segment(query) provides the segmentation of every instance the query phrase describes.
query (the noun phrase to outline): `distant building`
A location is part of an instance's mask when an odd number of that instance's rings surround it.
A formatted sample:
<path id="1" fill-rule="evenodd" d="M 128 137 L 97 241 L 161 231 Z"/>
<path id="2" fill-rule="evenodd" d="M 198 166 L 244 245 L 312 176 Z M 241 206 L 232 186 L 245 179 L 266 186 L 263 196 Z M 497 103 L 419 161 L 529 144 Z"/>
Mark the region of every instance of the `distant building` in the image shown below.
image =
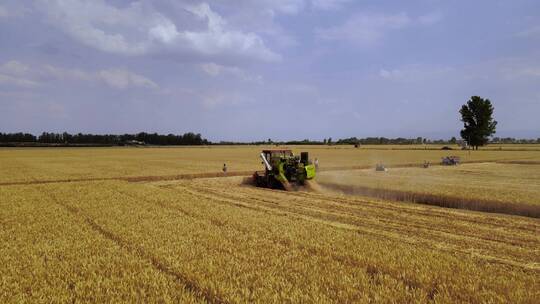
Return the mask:
<path id="1" fill-rule="evenodd" d="M 125 141 L 124 145 L 145 145 L 146 143 L 141 141 L 133 140 L 132 140 Z"/>

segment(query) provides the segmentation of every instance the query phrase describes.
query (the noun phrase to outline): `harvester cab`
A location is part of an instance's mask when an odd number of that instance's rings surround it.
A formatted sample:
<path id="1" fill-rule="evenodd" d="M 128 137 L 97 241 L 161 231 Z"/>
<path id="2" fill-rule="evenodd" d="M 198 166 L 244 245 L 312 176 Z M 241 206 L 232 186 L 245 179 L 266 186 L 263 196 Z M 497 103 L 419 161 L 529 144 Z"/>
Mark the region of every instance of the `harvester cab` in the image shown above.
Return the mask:
<path id="1" fill-rule="evenodd" d="M 260 153 L 260 157 L 265 167 L 265 171 L 256 171 L 253 175 L 253 180 L 256 186 L 277 189 L 291 190 L 296 186 L 304 185 L 307 180 L 312 180 L 315 176 L 315 167 L 309 159 L 308 152 L 301 152 L 300 156 L 295 156 L 290 149 L 283 149 L 279 150 L 264 150 Z"/>

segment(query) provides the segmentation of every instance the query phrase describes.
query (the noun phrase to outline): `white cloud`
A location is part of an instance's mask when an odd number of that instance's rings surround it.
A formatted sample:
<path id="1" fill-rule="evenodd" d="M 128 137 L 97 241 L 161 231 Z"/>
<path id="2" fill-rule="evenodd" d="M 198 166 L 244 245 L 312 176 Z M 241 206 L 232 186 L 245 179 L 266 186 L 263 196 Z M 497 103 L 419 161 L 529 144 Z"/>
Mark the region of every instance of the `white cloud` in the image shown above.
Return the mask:
<path id="1" fill-rule="evenodd" d="M 22 78 L 12 76 L 3 74 L 0 74 L 0 84 L 7 85 L 11 85 L 21 87 L 26 87 L 28 88 L 40 86 L 37 82 L 30 80 Z"/>
<path id="2" fill-rule="evenodd" d="M 74 80 L 79 81 L 90 81 L 94 79 L 94 75 L 90 73 L 77 69 L 70 69 L 48 65 L 49 64 L 38 67 L 34 67 L 33 71 L 35 75 L 43 80 L 58 79 L 56 80 L 70 81 Z"/>
<path id="3" fill-rule="evenodd" d="M 238 56 L 254 58 L 260 60 L 270 61 L 279 60 L 280 56 L 267 48 L 261 37 L 254 33 L 229 28 L 225 19 L 205 3 L 193 6 L 184 6 L 185 20 L 179 20 L 186 28 L 178 29 L 174 21 L 154 9 L 152 5 L 147 5 L 143 2 L 134 2 L 123 8 L 118 8 L 109 4 L 102 0 L 85 1 L 79 0 L 39 0 L 38 8 L 46 13 L 50 22 L 81 43 L 105 52 L 128 55 L 138 55 L 163 52 L 193 52 L 200 55 L 213 56 Z M 188 24 L 197 24 L 202 21 L 206 23 L 204 28 L 199 30 L 187 29 Z"/>
<path id="4" fill-rule="evenodd" d="M 11 60 L 0 66 L 0 84 L 4 84 L 30 88 L 40 86 L 52 81 L 75 81 L 93 83 L 103 83 L 115 89 L 123 89 L 139 87 L 153 89 L 157 89 L 158 85 L 148 78 L 125 69 L 116 68 L 100 70 L 96 72 L 89 72 L 77 69 L 72 69 L 48 65 L 31 66 L 17 61 Z"/>
<path id="5" fill-rule="evenodd" d="M 315 30 L 319 38 L 324 40 L 345 41 L 361 46 L 372 46 L 378 44 L 388 32 L 401 29 L 415 25 L 426 26 L 435 24 L 443 19 L 443 15 L 439 12 L 434 12 L 414 18 L 409 17 L 407 13 L 403 12 L 396 14 L 359 14 L 355 15 L 342 24 L 337 26 Z"/>
<path id="6" fill-rule="evenodd" d="M 162 19 L 152 14 L 144 15 L 142 6 L 136 2 L 121 10 L 107 4 L 102 0 L 88 1 L 70 0 L 66 1 L 56 0 L 39 0 L 37 7 L 45 12 L 52 23 L 82 44 L 107 52 L 135 55 L 145 53 L 150 46 L 146 36 L 142 39 L 136 39 L 144 31 L 156 27 Z"/>
<path id="7" fill-rule="evenodd" d="M 247 99 L 238 92 L 223 91 L 223 92 L 217 91 L 219 92 L 204 92 L 200 94 L 201 104 L 205 110 L 213 110 L 217 108 L 224 107 L 235 107 L 247 104 L 251 101 Z"/>
<path id="8" fill-rule="evenodd" d="M 329 40 L 346 40 L 365 45 L 372 44 L 378 41 L 386 30 L 393 29 L 398 29 L 407 25 L 410 23 L 410 18 L 404 13 L 394 15 L 358 15 L 350 19 L 343 25 L 326 29 L 319 30 L 318 33 L 321 38 Z"/>
<path id="9" fill-rule="evenodd" d="M 189 7 L 188 10 L 199 18 L 207 20 L 208 31 L 187 31 L 182 34 L 182 38 L 189 44 L 191 48 L 202 54 L 211 55 L 234 53 L 248 57 L 252 57 L 268 61 L 274 61 L 282 59 L 279 55 L 273 52 L 266 47 L 262 39 L 257 35 L 253 33 L 245 33 L 233 30 L 225 30 L 226 24 L 225 20 L 219 15 L 211 10 L 205 2 L 197 6 Z"/>
<path id="10" fill-rule="evenodd" d="M 387 31 L 400 29 L 409 25 L 412 21 L 406 13 L 400 13 L 392 15 L 376 14 L 362 14 L 356 15 L 341 25 L 324 29 L 318 29 L 316 32 L 319 38 L 326 40 L 341 40 L 346 41 L 363 46 L 370 46 L 379 42 Z"/>
<path id="11" fill-rule="evenodd" d="M 251 2 L 259 6 L 259 9 L 263 9 L 271 11 L 272 14 L 281 13 L 293 15 L 297 14 L 303 10 L 306 5 L 305 0 L 259 0 Z"/>
<path id="12" fill-rule="evenodd" d="M 536 37 L 540 37 L 540 25 L 538 25 L 529 28 L 516 34 L 518 37 L 527 38 Z"/>
<path id="13" fill-rule="evenodd" d="M 1 66 L 0 67 L 0 72 L 12 75 L 20 76 L 23 75 L 29 71 L 30 67 L 27 65 L 14 60 L 12 60 L 5 63 Z"/>
<path id="14" fill-rule="evenodd" d="M 399 68 L 393 69 L 380 69 L 378 75 L 381 79 L 382 78 L 386 80 L 399 81 L 409 82 L 424 81 L 447 75 L 450 73 L 455 71 L 455 69 L 451 67 L 432 66 L 422 65 L 406 65 Z"/>
<path id="15" fill-rule="evenodd" d="M 310 7 L 317 10 L 333 10 L 341 8 L 346 4 L 353 1 L 351 0 L 256 0 L 250 2 L 256 3 L 260 9 L 264 9 L 272 11 L 273 14 L 280 13 L 292 15 L 298 14 L 305 9 Z"/>
<path id="16" fill-rule="evenodd" d="M 201 69 L 206 73 L 211 76 L 215 76 L 213 77 L 220 75 L 225 67 L 214 63 L 206 63 L 201 65 Z"/>
<path id="17" fill-rule="evenodd" d="M 323 10 L 334 10 L 342 8 L 347 3 L 351 2 L 351 0 L 312 0 L 311 2 L 313 8 Z"/>
<path id="18" fill-rule="evenodd" d="M 176 27 L 174 23 L 167 19 L 163 19 L 160 23 L 154 26 L 149 29 L 149 33 L 150 37 L 159 41 L 166 44 L 172 43 L 179 35 Z"/>
<path id="19" fill-rule="evenodd" d="M 391 70 L 381 69 L 379 72 L 379 76 L 385 79 L 392 79 L 401 78 L 403 73 L 402 72 L 401 70 L 397 69 Z"/>
<path id="20" fill-rule="evenodd" d="M 513 83 L 521 86 L 537 83 L 540 76 L 540 66 L 531 59 L 505 58 L 496 59 L 463 66 L 440 66 L 416 64 L 404 65 L 391 69 L 383 68 L 378 71 L 377 77 L 387 81 L 406 83 L 413 83 L 424 84 L 430 82 L 437 82 L 440 84 L 448 84 L 454 82 L 465 82 L 469 84 L 488 83 L 490 88 L 496 88 L 501 85 L 508 86 Z"/>
<path id="21" fill-rule="evenodd" d="M 205 63 L 200 65 L 202 71 L 213 77 L 221 76 L 219 75 L 227 76 L 231 75 L 239 78 L 245 81 L 261 82 L 263 77 L 259 75 L 253 76 L 248 73 L 242 69 L 236 67 L 232 67 L 220 65 L 212 62 L 213 63 Z"/>
<path id="22" fill-rule="evenodd" d="M 158 88 L 157 84 L 147 78 L 124 69 L 109 69 L 107 70 L 102 70 L 97 73 L 99 79 L 106 83 L 108 85 L 114 88 L 125 89 L 131 87 L 141 87 L 154 89 Z"/>
<path id="23" fill-rule="evenodd" d="M 236 29 L 245 29 L 258 35 L 264 38 L 265 44 L 272 45 L 273 48 L 280 49 L 287 48 L 297 45 L 297 41 L 293 34 L 280 22 L 276 18 L 278 15 L 283 14 L 291 16 L 300 13 L 302 7 L 298 5 L 298 9 L 287 9 L 287 7 L 295 7 L 295 0 L 285 4 L 271 0 L 266 1 L 242 0 L 237 0 L 238 4 L 234 10 L 230 10 L 226 16 L 227 25 Z M 222 0 L 225 3 L 229 3 Z"/>
<path id="24" fill-rule="evenodd" d="M 12 60 L 7 62 L 0 66 L 0 84 L 5 85 L 9 85 L 28 88 L 35 87 L 39 86 L 39 83 L 33 80 L 27 79 L 26 76 L 30 68 L 29 66 L 21 63 L 17 61 Z"/>
<path id="25" fill-rule="evenodd" d="M 228 11 L 227 20 L 227 24 L 235 25 L 235 28 L 242 28 L 247 29 L 251 32 L 257 33 L 260 37 L 264 37 L 266 43 L 270 43 L 276 49 L 290 48 L 299 44 L 293 33 L 283 24 L 275 19 L 279 14 L 293 16 L 298 15 L 309 10 L 335 10 L 343 7 L 353 0 L 235 0 L 235 5 L 234 9 Z M 230 0 L 215 0 L 218 4 L 223 6 L 230 5 Z"/>

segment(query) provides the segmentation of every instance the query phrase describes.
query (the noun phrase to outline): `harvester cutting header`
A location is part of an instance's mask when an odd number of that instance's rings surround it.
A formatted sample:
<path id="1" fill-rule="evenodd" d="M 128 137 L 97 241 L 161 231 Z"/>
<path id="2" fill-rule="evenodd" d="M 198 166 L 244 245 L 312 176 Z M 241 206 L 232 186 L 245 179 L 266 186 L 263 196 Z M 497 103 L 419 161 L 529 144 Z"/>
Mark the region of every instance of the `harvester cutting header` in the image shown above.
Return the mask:
<path id="1" fill-rule="evenodd" d="M 301 152 L 300 156 L 294 156 L 291 149 L 281 149 L 279 150 L 263 150 L 260 155 L 260 156 L 265 167 L 265 171 L 256 171 L 253 175 L 253 181 L 258 187 L 262 187 L 288 190 L 292 190 L 294 186 L 300 186 L 304 184 L 315 177 L 315 167 L 309 159 L 309 155 L 308 152 Z"/>

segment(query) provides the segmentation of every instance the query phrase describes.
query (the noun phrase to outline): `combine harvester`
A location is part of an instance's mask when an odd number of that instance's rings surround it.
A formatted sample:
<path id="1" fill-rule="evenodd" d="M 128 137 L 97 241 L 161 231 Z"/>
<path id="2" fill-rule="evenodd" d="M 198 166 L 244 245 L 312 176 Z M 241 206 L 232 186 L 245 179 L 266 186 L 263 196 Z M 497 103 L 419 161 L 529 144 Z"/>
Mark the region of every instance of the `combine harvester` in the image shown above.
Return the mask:
<path id="1" fill-rule="evenodd" d="M 253 181 L 256 186 L 275 189 L 281 189 L 289 191 L 297 190 L 300 186 L 306 186 L 309 188 L 313 188 L 310 182 L 315 176 L 315 167 L 309 159 L 308 152 L 301 152 L 300 157 L 293 155 L 292 150 L 285 149 L 279 150 L 262 150 L 260 156 L 265 167 L 265 171 L 256 171 L 253 175 Z"/>

